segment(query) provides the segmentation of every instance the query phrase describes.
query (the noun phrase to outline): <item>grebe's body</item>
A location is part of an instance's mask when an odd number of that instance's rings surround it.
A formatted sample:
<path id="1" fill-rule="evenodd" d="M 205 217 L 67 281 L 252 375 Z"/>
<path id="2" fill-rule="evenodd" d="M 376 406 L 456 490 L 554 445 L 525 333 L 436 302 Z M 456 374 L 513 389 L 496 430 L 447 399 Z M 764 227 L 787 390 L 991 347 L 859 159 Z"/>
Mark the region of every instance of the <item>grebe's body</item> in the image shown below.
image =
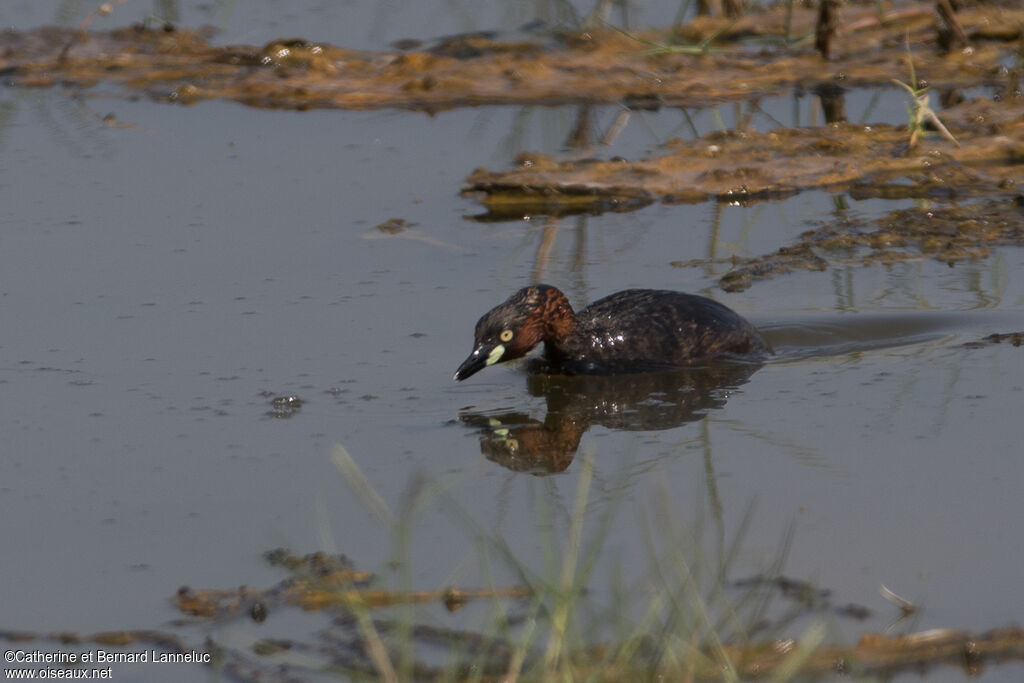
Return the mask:
<path id="1" fill-rule="evenodd" d="M 704 297 L 666 290 L 629 289 L 606 297 L 575 313 L 564 294 L 557 287 L 536 285 L 522 289 L 483 316 L 476 325 L 474 350 L 453 376 L 455 380 L 463 380 L 487 366 L 521 357 L 541 342 L 545 345 L 545 357 L 554 371 L 570 374 L 608 374 L 678 369 L 721 356 L 764 356 L 771 350 L 756 328 L 728 307 Z"/>

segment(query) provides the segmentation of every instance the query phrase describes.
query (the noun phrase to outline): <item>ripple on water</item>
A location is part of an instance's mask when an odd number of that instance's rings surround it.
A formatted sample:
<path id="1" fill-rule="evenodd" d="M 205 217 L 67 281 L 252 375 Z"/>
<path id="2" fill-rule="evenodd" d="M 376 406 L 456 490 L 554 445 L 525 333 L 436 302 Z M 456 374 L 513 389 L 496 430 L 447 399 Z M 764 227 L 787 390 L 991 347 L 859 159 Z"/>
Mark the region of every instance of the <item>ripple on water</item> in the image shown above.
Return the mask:
<path id="1" fill-rule="evenodd" d="M 1005 314 L 970 312 L 912 312 L 902 313 L 841 315 L 831 314 L 818 317 L 803 317 L 760 325 L 759 329 L 775 350 L 776 355 L 770 362 L 789 362 L 812 358 L 834 356 L 924 343 L 960 335 L 983 336 L 1020 324 L 1019 320 L 1011 322 Z"/>

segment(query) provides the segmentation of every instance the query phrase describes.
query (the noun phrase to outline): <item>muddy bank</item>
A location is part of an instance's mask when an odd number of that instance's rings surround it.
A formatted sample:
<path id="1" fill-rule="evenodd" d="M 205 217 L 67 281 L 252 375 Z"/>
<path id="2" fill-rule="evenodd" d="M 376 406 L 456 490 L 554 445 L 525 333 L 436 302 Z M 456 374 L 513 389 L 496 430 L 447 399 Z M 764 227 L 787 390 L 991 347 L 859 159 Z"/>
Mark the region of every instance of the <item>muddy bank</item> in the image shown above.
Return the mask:
<path id="1" fill-rule="evenodd" d="M 192 662 L 241 680 L 295 681 L 312 671 L 333 670 L 351 675 L 395 680 L 393 665 L 401 660 L 412 680 L 464 679 L 468 671 L 487 680 L 504 680 L 510 668 L 522 667 L 527 678 L 551 678 L 552 666 L 541 658 L 538 648 L 517 644 L 522 609 L 529 599 L 542 600 L 545 596 L 526 586 L 506 586 L 467 591 L 451 587 L 432 591 L 399 591 L 373 587 L 374 575 L 355 569 L 347 557 L 318 553 L 300 556 L 281 549 L 264 554 L 269 562 L 287 569 L 291 576 L 272 588 L 179 589 L 173 603 L 188 618 L 161 629 L 129 629 L 89 633 L 0 630 L 0 641 L 21 648 L 92 644 L 129 653 L 145 646 L 155 662 Z M 562 669 L 577 679 L 644 680 L 654 677 L 719 681 L 725 668 L 745 679 L 784 675 L 817 680 L 838 674 L 887 678 L 906 671 L 921 673 L 956 667 L 973 676 L 991 665 L 1019 661 L 1024 657 L 1024 631 L 1011 627 L 979 632 L 943 628 L 897 635 L 866 633 L 853 645 L 821 643 L 825 628 L 811 629 L 802 639 L 769 637 L 750 632 L 735 641 L 692 635 L 684 657 L 661 662 L 659 632 L 645 637 L 641 648 L 632 639 L 589 646 L 568 645 Z M 439 603 L 451 613 L 478 599 L 499 602 L 508 610 L 499 633 L 456 629 L 442 623 L 410 622 L 386 610 L 393 605 Z M 863 619 L 870 611 L 860 605 L 833 605 L 830 591 L 780 576 L 741 581 L 749 590 L 764 589 L 774 599 L 789 604 L 794 613 Z M 316 621 L 312 633 L 252 638 L 241 648 L 234 639 L 214 635 L 201 639 L 204 623 L 229 624 L 242 633 L 246 623 L 274 621 L 295 609 L 328 614 L 330 621 Z M 423 653 L 441 647 L 448 652 L 448 665 L 437 665 Z M 541 629 L 550 628 L 546 619 L 537 619 Z M 760 628 L 778 628 L 762 620 Z"/>
<path id="2" fill-rule="evenodd" d="M 726 101 L 748 100 L 755 107 L 759 98 L 798 91 L 819 93 L 830 125 L 812 129 L 779 129 L 768 134 L 739 129 L 667 144 L 667 154 L 639 160 L 584 161 L 524 154 L 517 168 L 501 171 L 477 170 L 468 177 L 463 191 L 481 199 L 493 218 L 631 209 L 650 202 L 745 201 L 774 198 L 812 188 L 883 196 L 958 197 L 1010 191 L 1023 180 L 1020 162 L 1024 157 L 1024 100 L 1021 96 L 1021 56 L 1015 52 L 1024 22 L 1024 10 L 985 6 L 957 14 L 970 46 L 952 52 L 942 49 L 931 5 L 913 5 L 884 13 L 874 5 L 845 7 L 828 62 L 812 46 L 815 10 L 795 8 L 790 18 L 781 8 L 755 9 L 737 21 L 702 18 L 677 28 L 631 34 L 610 28 L 569 33 L 540 29 L 507 41 L 488 34 L 461 35 L 422 45 L 413 40 L 392 51 L 358 51 L 297 39 L 277 40 L 262 46 L 215 46 L 206 31 L 131 27 L 102 33 L 50 28 L 0 34 L 0 70 L 9 85 L 28 87 L 68 86 L 84 93 L 139 95 L 186 104 L 214 98 L 273 108 L 402 108 L 429 111 L 488 104 L 620 103 L 628 109 L 713 106 Z M 913 137 L 900 126 L 845 124 L 844 92 L 853 87 L 894 87 L 893 79 L 901 79 L 922 98 L 927 86 L 942 95 L 941 122 L 951 133 L 939 137 L 934 120 L 923 117 Z M 991 96 L 965 102 L 960 89 L 980 87 Z M 913 95 L 895 91 L 910 103 Z"/>
<path id="3" fill-rule="evenodd" d="M 844 88 L 886 84 L 894 77 L 907 77 L 904 40 L 908 39 L 919 72 L 935 87 L 1008 86 L 1013 75 L 1005 62 L 1024 25 L 1024 10 L 990 7 L 966 9 L 958 15 L 971 47 L 945 56 L 936 49 L 932 5 L 920 4 L 880 13 L 874 4 L 845 8 L 828 63 L 818 56 L 811 42 L 816 10 L 794 7 L 789 23 L 783 8 L 753 9 L 737 22 L 707 18 L 673 29 L 626 33 L 610 28 L 573 32 L 539 30 L 510 41 L 483 34 L 457 36 L 426 45 L 410 40 L 411 50 L 361 51 L 298 39 L 279 39 L 262 46 L 215 46 L 206 31 L 134 27 L 102 33 L 51 28 L 0 34 L 0 69 L 9 84 L 40 87 L 58 85 L 88 88 L 104 83 L 122 85 L 132 97 L 140 92 L 184 104 L 220 97 L 253 106 L 295 109 L 324 108 L 403 108 L 430 111 L 485 104 L 623 103 L 638 106 L 704 106 L 788 92 L 840 85 Z"/>
<path id="4" fill-rule="evenodd" d="M 545 212 L 566 213 L 615 205 L 641 205 L 652 201 L 697 202 L 713 199 L 740 202 L 784 197 L 808 189 L 858 192 L 863 195 L 915 197 L 968 196 L 1011 190 L 1024 180 L 1024 100 L 1017 98 L 1007 102 L 979 99 L 942 111 L 942 120 L 960 144 L 933 135 L 911 150 L 906 127 L 838 123 L 815 129 L 780 129 L 768 133 L 734 130 L 711 134 L 694 141 L 670 141 L 668 154 L 635 161 L 621 159 L 564 161 L 540 155 L 521 155 L 518 169 L 495 172 L 479 169 L 469 176 L 463 191 L 478 195 L 490 212 L 511 217 L 540 207 Z"/>

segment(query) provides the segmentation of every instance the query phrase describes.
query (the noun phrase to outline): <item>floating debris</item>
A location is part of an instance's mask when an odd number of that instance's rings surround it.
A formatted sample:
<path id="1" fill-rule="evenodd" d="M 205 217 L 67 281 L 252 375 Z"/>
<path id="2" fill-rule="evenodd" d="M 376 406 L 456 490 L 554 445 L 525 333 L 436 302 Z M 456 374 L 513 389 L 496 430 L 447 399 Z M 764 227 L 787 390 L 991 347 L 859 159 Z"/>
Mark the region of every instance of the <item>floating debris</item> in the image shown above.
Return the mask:
<path id="1" fill-rule="evenodd" d="M 378 231 L 387 234 L 396 234 L 416 225 L 417 224 L 401 218 L 391 218 L 375 226 Z"/>
<path id="2" fill-rule="evenodd" d="M 304 402 L 302 399 L 294 395 L 275 396 L 271 401 L 271 409 L 266 414 L 267 416 L 280 419 L 286 419 L 295 415 L 301 408 Z"/>
<path id="3" fill-rule="evenodd" d="M 1004 333 L 995 333 L 987 336 L 980 340 L 965 343 L 961 346 L 968 348 L 981 348 L 1006 342 L 1015 347 L 1020 347 L 1024 342 L 1024 331 L 1020 332 Z"/>

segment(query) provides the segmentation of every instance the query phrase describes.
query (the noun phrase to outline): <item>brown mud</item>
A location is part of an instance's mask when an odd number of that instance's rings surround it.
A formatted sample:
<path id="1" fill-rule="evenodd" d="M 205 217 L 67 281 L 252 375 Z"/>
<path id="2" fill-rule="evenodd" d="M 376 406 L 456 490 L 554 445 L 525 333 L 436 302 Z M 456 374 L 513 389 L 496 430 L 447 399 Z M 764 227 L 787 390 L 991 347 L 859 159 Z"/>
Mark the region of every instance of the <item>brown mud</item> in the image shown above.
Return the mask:
<path id="1" fill-rule="evenodd" d="M 175 606 L 190 618 L 174 624 L 175 630 L 135 629 L 92 633 L 0 631 L 0 641 L 24 648 L 29 643 L 91 644 L 126 649 L 145 645 L 167 653 L 186 655 L 239 680 L 298 681 L 309 662 L 367 676 L 382 676 L 390 666 L 385 642 L 401 632 L 421 646 L 443 646 L 465 658 L 466 664 L 437 668 L 419 659 L 409 663 L 413 679 L 505 679 L 517 648 L 514 636 L 488 635 L 419 623 L 401 625 L 388 617 L 372 617 L 371 612 L 402 603 L 440 601 L 451 611 L 474 599 L 518 601 L 533 597 L 529 588 L 513 586 L 471 592 L 450 588 L 434 591 L 403 592 L 372 588 L 373 574 L 355 570 L 347 558 L 319 553 L 301 556 L 278 549 L 265 554 L 267 561 L 290 572 L 291 577 L 267 590 L 249 588 L 202 590 L 180 589 L 174 599 Z M 814 679 L 836 675 L 887 677 L 906 670 L 922 674 L 939 666 L 955 666 L 974 676 L 990 664 L 1024 659 L 1024 630 L 1006 627 L 981 633 L 943 629 L 897 635 L 865 633 L 854 646 L 821 645 L 802 653 L 799 640 L 745 636 L 742 643 L 693 644 L 691 657 L 671 664 L 651 665 L 656 658 L 631 644 L 591 646 L 569 656 L 572 677 L 605 680 L 646 680 L 653 677 L 694 680 L 721 680 L 723 666 L 744 679 L 784 676 Z M 310 640 L 264 637 L 243 648 L 218 644 L 216 637 L 198 641 L 186 628 L 215 622 L 221 630 L 232 618 L 263 623 L 288 607 L 327 612 L 331 623 Z M 829 592 L 783 577 L 755 577 L 751 582 L 792 603 L 797 613 L 842 615 L 860 620 L 870 611 L 858 605 L 832 605 Z M 510 605 L 510 628 L 515 627 L 515 607 Z M 298 662 L 289 659 L 289 653 L 304 655 Z M 455 668 L 472 664 L 472 673 Z M 527 671 L 532 666 L 530 656 L 525 663 Z"/>
<path id="2" fill-rule="evenodd" d="M 610 28 L 572 33 L 549 32 L 515 42 L 501 42 L 480 35 L 457 36 L 418 51 L 360 51 L 297 39 L 279 39 L 262 46 L 214 46 L 207 31 L 131 27 L 107 32 L 89 32 L 55 28 L 0 33 L 0 69 L 9 83 L 28 87 L 69 86 L 87 88 L 103 82 L 123 85 L 133 97 L 139 91 L 185 104 L 220 97 L 254 106 L 293 109 L 326 108 L 401 108 L 434 111 L 457 107 L 492 104 L 620 103 L 647 106 L 696 107 L 804 90 L 890 85 L 892 77 L 908 79 L 904 38 L 908 39 L 918 73 L 939 90 L 978 86 L 1007 87 L 1018 74 L 1001 63 L 1024 32 L 1024 10 L 987 6 L 965 9 L 957 15 L 972 46 L 955 53 L 941 54 L 936 47 L 931 5 L 919 4 L 881 12 L 875 4 L 847 6 L 832 52 L 836 57 L 826 62 L 813 51 L 809 37 L 815 23 L 815 10 L 795 7 L 787 32 L 784 8 L 752 9 L 738 21 L 702 18 L 673 30 L 626 33 Z"/>
<path id="3" fill-rule="evenodd" d="M 519 167 L 505 171 L 478 170 L 469 175 L 463 191 L 481 199 L 492 217 L 628 210 L 652 202 L 749 201 L 784 197 L 810 188 L 878 196 L 961 197 L 1010 192 L 1024 180 L 1024 98 L 1021 93 L 1024 10 L 982 4 L 956 14 L 969 46 L 955 51 L 944 50 L 931 5 L 920 4 L 891 9 L 874 4 L 846 6 L 826 61 L 812 49 L 815 10 L 795 7 L 788 20 L 784 7 L 754 9 L 738 20 L 702 18 L 671 30 L 630 34 L 610 28 L 572 33 L 548 31 L 522 40 L 501 42 L 482 35 L 457 36 L 416 51 L 359 51 L 296 39 L 273 41 L 265 46 L 214 46 L 203 31 L 133 27 L 102 33 L 49 28 L 0 34 L 0 72 L 9 84 L 27 87 L 69 86 L 86 93 L 103 84 L 120 86 L 127 97 L 139 94 L 185 104 L 221 97 L 253 106 L 303 110 L 313 108 L 402 108 L 432 112 L 458 107 L 493 104 L 621 104 L 628 108 L 707 107 L 729 101 L 748 101 L 798 91 L 819 93 L 829 124 L 819 128 L 779 129 L 765 134 L 739 128 L 666 145 L 666 154 L 639 160 L 566 160 L 535 154 L 521 155 Z M 926 116 L 912 137 L 902 126 L 846 124 L 843 93 L 851 88 L 884 87 L 910 102 L 912 95 L 894 89 L 893 79 L 902 79 L 919 95 L 928 87 L 942 94 L 941 122 L 957 140 L 926 133 L 936 122 Z M 961 89 L 983 87 L 993 96 L 962 102 Z"/>
<path id="4" fill-rule="evenodd" d="M 982 4 L 956 14 L 968 46 L 947 50 L 930 4 L 889 9 L 851 4 L 844 8 L 826 62 L 812 47 L 815 11 L 795 7 L 787 29 L 785 8 L 754 9 L 738 20 L 700 18 L 673 30 L 632 34 L 609 28 L 573 33 L 546 32 L 504 43 L 481 34 L 452 37 L 413 51 L 357 51 L 300 40 L 277 40 L 263 46 L 212 46 L 205 31 L 133 27 L 101 33 L 48 28 L 0 34 L 0 71 L 8 84 L 29 87 L 63 86 L 87 95 L 113 83 L 129 98 L 142 92 L 153 98 L 188 104 L 211 98 L 231 99 L 251 106 L 285 108 L 403 108 L 430 112 L 469 105 L 581 103 L 581 120 L 591 104 L 618 103 L 625 108 L 701 107 L 746 99 L 753 110 L 762 97 L 804 91 L 819 94 L 827 125 L 759 132 L 741 127 L 665 144 L 665 153 L 650 158 L 598 160 L 523 154 L 513 170 L 471 172 L 462 190 L 488 208 L 482 220 L 633 210 L 651 203 L 718 201 L 741 203 L 783 198 L 809 189 L 847 193 L 854 198 L 917 198 L 944 203 L 940 208 L 896 212 L 868 227 L 844 217 L 811 231 L 774 253 L 742 260 L 719 282 L 725 290 L 745 289 L 757 280 L 798 269 L 822 270 L 834 263 L 889 263 L 930 257 L 947 263 L 984 258 L 992 246 L 1024 244 L 1022 211 L 1012 203 L 1024 180 L 1024 10 Z M 888 96 L 930 107 L 925 88 L 939 91 L 944 106 L 933 119 L 920 111 L 915 132 L 895 125 L 857 125 L 846 122 L 844 94 L 849 88 L 888 88 Z M 960 90 L 980 87 L 991 95 L 967 100 Z M 892 80 L 907 82 L 908 93 L 895 88 Z"/>
<path id="5" fill-rule="evenodd" d="M 493 172 L 479 169 L 470 175 L 463 191 L 477 194 L 492 215 L 510 218 L 532 213 L 568 213 L 639 207 L 658 200 L 668 203 L 701 202 L 710 199 L 739 203 L 784 198 L 804 190 L 847 191 L 860 196 L 919 197 L 966 197 L 1008 192 L 1024 181 L 1024 100 L 1017 98 L 1009 102 L 976 100 L 943 111 L 943 122 L 960 142 L 960 148 L 945 140 L 928 140 L 910 154 L 907 129 L 886 124 L 869 126 L 838 123 L 817 129 L 780 129 L 767 133 L 734 130 L 711 134 L 694 141 L 671 141 L 669 154 L 636 161 L 612 160 L 561 161 L 541 155 L 521 155 L 516 170 Z"/>
<path id="6" fill-rule="evenodd" d="M 1024 246 L 1024 209 L 1019 198 L 985 200 L 975 203 L 929 206 L 898 210 L 872 220 L 841 216 L 801 235 L 795 242 L 770 254 L 751 258 L 734 258 L 729 261 L 734 267 L 718 281 L 724 291 L 740 291 L 749 288 L 754 281 L 797 270 L 821 271 L 836 265 L 863 265 L 900 263 L 931 258 L 951 266 L 958 262 L 984 259 L 994 246 Z M 694 265 L 699 262 L 676 261 L 671 264 L 678 267 Z"/>
<path id="7" fill-rule="evenodd" d="M 965 343 L 963 346 L 967 348 L 982 348 L 998 344 L 1007 343 L 1012 346 L 1017 347 L 1024 345 L 1024 331 L 1004 333 L 994 333 L 983 338 L 983 339 Z"/>

